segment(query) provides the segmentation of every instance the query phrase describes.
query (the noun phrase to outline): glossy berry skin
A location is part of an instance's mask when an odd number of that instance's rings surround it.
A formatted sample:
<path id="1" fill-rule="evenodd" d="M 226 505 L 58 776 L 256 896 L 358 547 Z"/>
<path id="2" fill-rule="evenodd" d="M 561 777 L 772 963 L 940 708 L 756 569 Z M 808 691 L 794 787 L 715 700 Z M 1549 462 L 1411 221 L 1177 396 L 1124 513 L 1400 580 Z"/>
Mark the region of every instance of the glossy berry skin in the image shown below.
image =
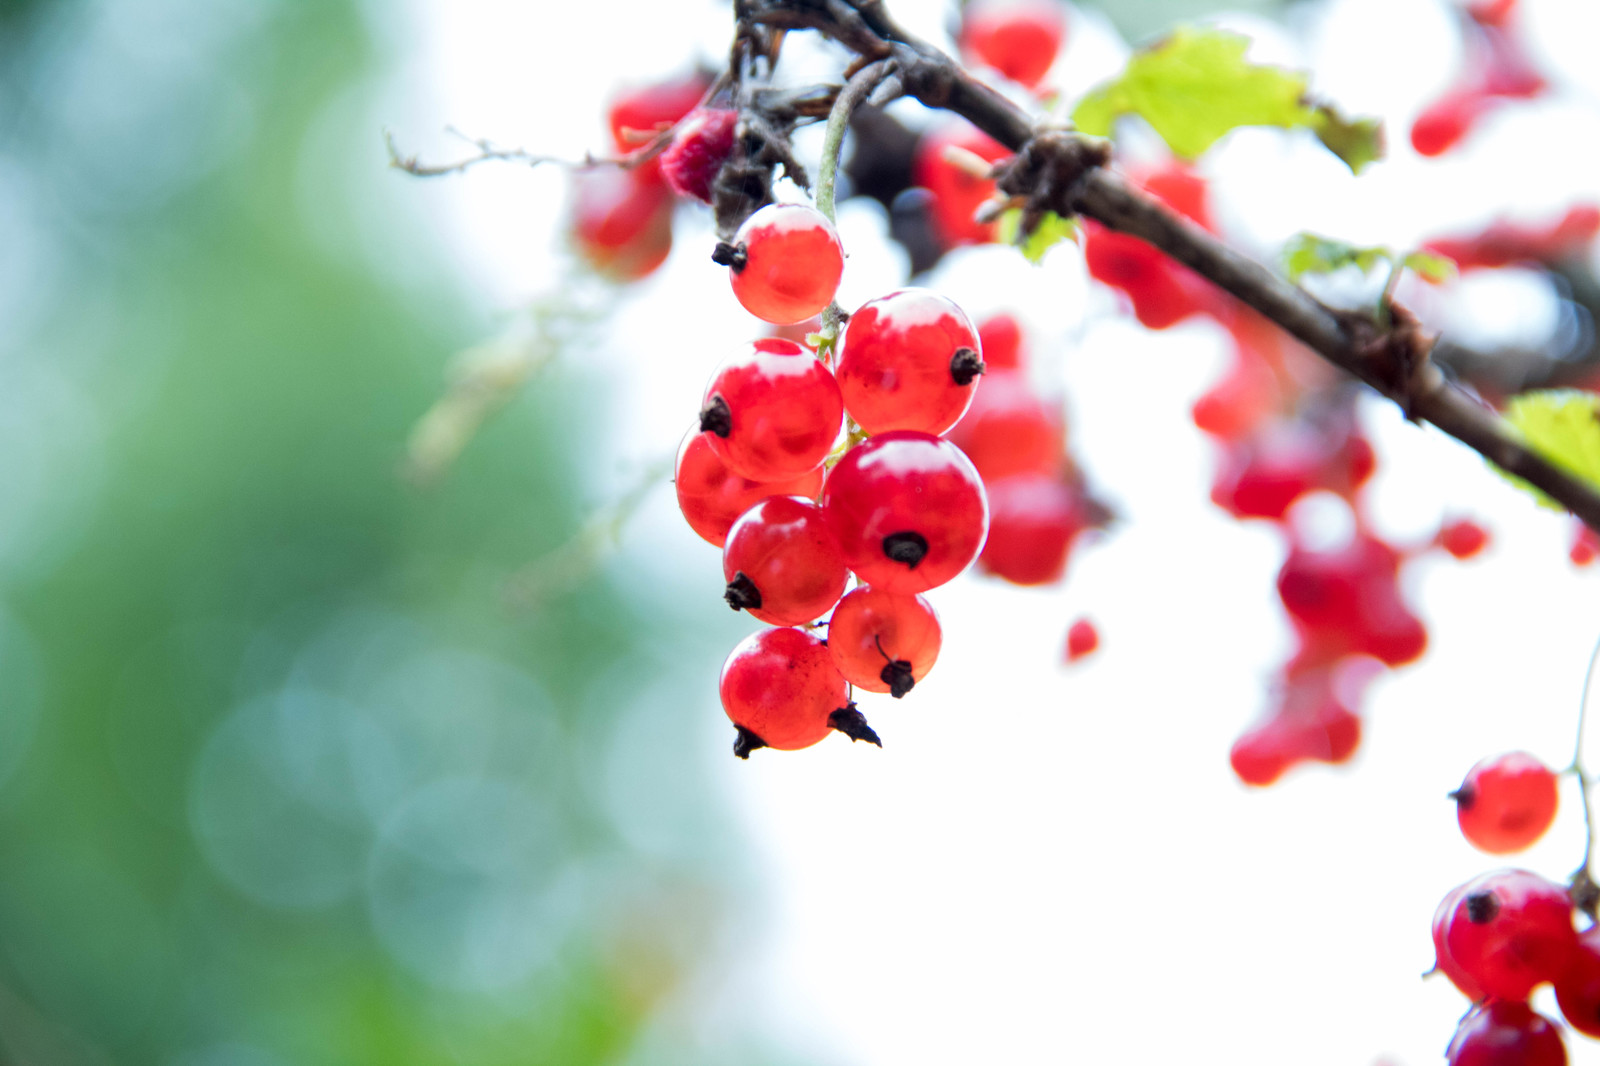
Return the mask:
<path id="1" fill-rule="evenodd" d="M 650 171 L 600 168 L 575 174 L 570 231 L 577 249 L 595 269 L 617 281 L 633 281 L 648 275 L 664 262 L 671 250 L 673 199 L 671 193 Z"/>
<path id="2" fill-rule="evenodd" d="M 966 414 L 947 436 L 964 451 L 987 483 L 1016 474 L 1031 473 L 1052 474 L 1063 466 L 1063 425 L 1057 407 L 1038 398 L 1021 372 L 1015 370 L 985 373 L 982 385 Z"/>
<path id="3" fill-rule="evenodd" d="M 729 583 L 727 597 L 730 605 L 774 626 L 794 626 L 817 619 L 832 609 L 844 593 L 848 577 L 842 553 L 817 504 L 798 496 L 773 496 L 759 502 L 737 520 L 728 533 L 723 560 L 724 579 Z"/>
<path id="4" fill-rule="evenodd" d="M 1317 647 L 1326 659 L 1352 653 L 1368 654 L 1391 666 L 1398 666 L 1418 659 L 1426 649 L 1427 631 L 1402 600 L 1398 582 L 1399 556 L 1391 547 L 1369 534 L 1359 532 L 1349 544 L 1333 551 L 1314 551 L 1294 545 L 1278 577 L 1278 590 L 1282 602 L 1306 642 Z"/>
<path id="5" fill-rule="evenodd" d="M 864 584 L 848 593 L 834 610 L 828 628 L 828 646 L 842 675 L 859 689 L 902 697 L 929 672 L 937 659 L 942 637 L 938 619 L 931 605 L 922 596 L 893 593 Z"/>
<path id="6" fill-rule="evenodd" d="M 791 628 L 769 628 L 748 637 L 736 647 L 722 667 L 719 690 L 724 710 L 733 723 L 758 737 L 766 746 L 782 750 L 797 750 L 817 744 L 831 732 L 830 714 L 847 706 L 847 687 L 824 643 L 806 632 Z"/>
<path id="7" fill-rule="evenodd" d="M 608 119 L 614 144 L 620 152 L 630 152 L 640 147 L 659 131 L 674 124 L 694 109 L 703 97 L 710 84 L 704 76 L 696 72 L 677 78 L 628 90 L 614 99 L 609 108 Z"/>
<path id="8" fill-rule="evenodd" d="M 963 571 L 978 555 L 988 530 L 989 512 L 983 486 L 976 470 L 956 446 L 935 436 L 911 431 L 894 431 L 870 438 L 845 454 L 825 481 L 822 502 L 829 524 L 839 538 L 848 566 L 867 584 L 891 592 L 918 593 L 945 583 Z"/>
<path id="9" fill-rule="evenodd" d="M 1431 923 L 1431 934 L 1436 957 L 1435 968 L 1444 975 L 1469 999 L 1475 1002 L 1484 999 L 1486 994 L 1474 978 L 1457 964 L 1449 951 L 1446 935 L 1466 889 L 1464 885 L 1451 890 L 1441 901 L 1436 910 Z"/>
<path id="10" fill-rule="evenodd" d="M 1446 1052 L 1447 1066 L 1566 1066 L 1568 1059 L 1559 1028 L 1547 1019 L 1533 1011 L 1523 1002 L 1492 1001 L 1473 1008 L 1461 1022 Z"/>
<path id="11" fill-rule="evenodd" d="M 1562 976 L 1555 981 L 1555 991 L 1560 1009 L 1568 1024 L 1587 1036 L 1600 1038 L 1600 925 L 1581 934 L 1573 956 Z"/>
<path id="12" fill-rule="evenodd" d="M 1555 819 L 1558 803 L 1558 788 L 1555 774 L 1536 758 L 1524 752 L 1513 752 L 1482 760 L 1470 769 L 1461 786 L 1451 795 L 1457 802 L 1458 821 L 1463 835 L 1478 849 L 1493 854 L 1505 854 L 1523 850 L 1535 843 L 1548 829 Z"/>
<path id="13" fill-rule="evenodd" d="M 909 288 L 867 301 L 849 319 L 842 336 L 835 372 L 848 414 L 870 435 L 903 428 L 938 435 L 950 429 L 966 411 L 976 393 L 983 366 L 979 336 L 957 304 L 927 289 Z"/>
<path id="14" fill-rule="evenodd" d="M 1098 650 L 1100 640 L 1098 632 L 1093 623 L 1087 619 L 1078 619 L 1069 627 L 1066 644 L 1066 658 L 1068 662 L 1077 662 Z"/>
<path id="15" fill-rule="evenodd" d="M 791 341 L 768 337 L 752 343 L 720 366 L 707 386 L 702 406 L 701 427 L 712 434 L 711 447 L 733 472 L 754 481 L 776 481 L 799 477 L 824 462 L 843 425 L 843 402 L 833 375 L 807 350 Z"/>
<path id="16" fill-rule="evenodd" d="M 1080 493 L 1057 476 L 1037 474 L 1020 474 L 985 482 L 990 506 L 990 532 L 978 564 L 984 571 L 1015 584 L 1027 586 L 1049 584 L 1063 576 L 1073 540 L 1088 524 Z"/>
<path id="17" fill-rule="evenodd" d="M 1463 886 L 1453 911 L 1444 920 L 1444 945 L 1453 965 L 1466 975 L 1472 989 L 1498 999 L 1524 1001 L 1536 985 L 1557 980 L 1576 956 L 1577 936 L 1572 924 L 1572 905 L 1563 887 L 1527 871 L 1503 870 L 1482 875 Z"/>
<path id="18" fill-rule="evenodd" d="M 1580 521 L 1576 525 L 1571 546 L 1569 550 L 1569 557 L 1574 566 L 1585 567 L 1591 565 L 1600 553 L 1600 535 Z"/>
<path id="19" fill-rule="evenodd" d="M 696 109 L 679 123 L 672 141 L 657 158 L 659 169 L 667 185 L 680 196 L 690 197 L 709 203 L 713 183 L 722 165 L 732 152 L 738 117 L 738 111 L 722 109 Z"/>
<path id="20" fill-rule="evenodd" d="M 977 325 L 983 359 L 989 371 L 1020 369 L 1024 361 L 1024 338 L 1021 326 L 1012 315 L 1002 312 L 990 316 Z"/>
<path id="21" fill-rule="evenodd" d="M 972 173 L 946 157 L 946 148 L 961 149 L 991 164 L 1011 154 L 996 141 L 969 124 L 964 123 L 939 127 L 924 135 L 917 148 L 913 163 L 913 179 L 932 194 L 931 213 L 936 233 L 946 247 L 990 242 L 996 238 L 996 223 L 980 223 L 973 218 L 979 207 L 995 193 L 995 182 Z"/>
<path id="22" fill-rule="evenodd" d="M 1048 0 L 979 0 L 964 8 L 960 42 L 962 51 L 1028 89 L 1036 87 L 1053 65 L 1065 34 L 1065 19 L 1061 8 Z"/>
<path id="23" fill-rule="evenodd" d="M 704 540 L 718 547 L 723 547 L 729 530 L 738 517 L 757 503 L 770 496 L 797 496 L 813 498 L 820 492 L 825 472 L 820 465 L 792 479 L 776 482 L 756 482 L 734 473 L 717 454 L 710 443 L 711 435 L 694 426 L 684 438 L 677 456 L 674 481 L 679 508 L 692 530 Z"/>
<path id="24" fill-rule="evenodd" d="M 832 300 L 843 273 L 843 249 L 833 225 L 818 210 L 803 204 L 771 204 L 753 213 L 740 227 L 733 242 L 735 259 L 730 265 L 730 280 L 734 294 L 744 308 L 761 320 L 775 324 L 793 324 L 820 314 Z"/>

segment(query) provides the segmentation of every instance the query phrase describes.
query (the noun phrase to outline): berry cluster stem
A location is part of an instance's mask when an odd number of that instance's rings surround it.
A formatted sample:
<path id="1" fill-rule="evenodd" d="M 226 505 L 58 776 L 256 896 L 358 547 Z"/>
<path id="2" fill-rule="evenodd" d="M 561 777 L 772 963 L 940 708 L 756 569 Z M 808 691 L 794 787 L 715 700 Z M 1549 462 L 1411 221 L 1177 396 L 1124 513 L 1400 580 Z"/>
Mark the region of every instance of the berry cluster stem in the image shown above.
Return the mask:
<path id="1" fill-rule="evenodd" d="M 1595 674 L 1600 666 L 1600 642 L 1597 643 L 1589 663 L 1581 696 L 1572 763 L 1568 769 L 1576 776 L 1583 810 L 1585 830 L 1585 847 L 1582 865 L 1574 874 L 1575 890 L 1581 887 L 1586 894 L 1592 895 L 1596 888 L 1591 871 L 1596 836 L 1590 792 L 1591 781 L 1583 759 L 1586 721 Z"/>

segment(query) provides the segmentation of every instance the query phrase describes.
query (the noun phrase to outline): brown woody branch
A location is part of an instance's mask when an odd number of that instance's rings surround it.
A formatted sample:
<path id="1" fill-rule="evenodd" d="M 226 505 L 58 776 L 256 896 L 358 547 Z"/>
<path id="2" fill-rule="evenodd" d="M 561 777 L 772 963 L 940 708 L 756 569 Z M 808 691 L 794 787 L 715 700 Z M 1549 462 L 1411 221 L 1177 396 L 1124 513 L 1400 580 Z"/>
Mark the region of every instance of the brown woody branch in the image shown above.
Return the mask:
<path id="1" fill-rule="evenodd" d="M 930 107 L 958 113 L 1018 155 L 1000 176 L 1000 191 L 1030 198 L 1034 211 L 1049 209 L 1063 215 L 1080 214 L 1146 241 L 1270 319 L 1327 360 L 1397 402 L 1412 420 L 1430 422 L 1505 470 L 1535 486 L 1600 531 L 1600 493 L 1524 445 L 1500 416 L 1448 381 L 1429 359 L 1433 341 L 1404 307 L 1391 306 L 1390 324 L 1382 328 L 1371 317 L 1332 309 L 1261 264 L 1233 250 L 1104 167 L 1105 157 L 1092 148 L 1094 141 L 1071 134 L 1036 130 L 1033 120 L 1010 100 L 972 78 L 950 57 L 899 29 L 881 0 L 740 0 L 737 11 L 741 21 L 777 29 L 814 29 L 867 59 L 892 58 L 905 93 Z"/>

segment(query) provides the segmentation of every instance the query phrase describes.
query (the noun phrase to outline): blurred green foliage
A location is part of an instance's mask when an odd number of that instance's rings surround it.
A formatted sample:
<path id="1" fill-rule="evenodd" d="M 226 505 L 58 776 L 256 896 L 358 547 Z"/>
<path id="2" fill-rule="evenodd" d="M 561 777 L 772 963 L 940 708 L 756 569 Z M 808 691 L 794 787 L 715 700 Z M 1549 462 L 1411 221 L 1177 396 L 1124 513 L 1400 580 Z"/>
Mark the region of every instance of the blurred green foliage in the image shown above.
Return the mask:
<path id="1" fill-rule="evenodd" d="M 0 441 L 15 445 L 0 472 L 0 1062 L 39 1066 L 106 1062 L 226 1065 L 642 1062 L 641 1028 L 713 941 L 720 926 L 729 843 L 696 773 L 672 772 L 674 829 L 652 848 L 618 831 L 613 814 L 647 784 L 607 771 L 614 735 L 650 691 L 648 735 L 674 736 L 707 709 L 675 662 L 685 639 L 631 617 L 610 581 L 598 580 L 521 615 L 500 606 L 500 582 L 580 526 L 579 471 L 559 446 L 603 400 L 593 383 L 554 373 L 485 433 L 443 486 L 422 494 L 396 476 L 408 429 L 439 392 L 444 358 L 490 328 L 453 304 L 445 279 L 428 301 L 319 243 L 302 205 L 308 129 L 381 58 L 355 4 L 155 3 L 53 6 L 8 40 L 0 160 L 22 177 L 11 254 L 33 279 L 27 313 L 0 324 Z M 153 35 L 143 81 L 107 58 L 136 53 L 141 17 L 152 34 L 203 13 L 212 51 L 188 84 Z M 375 129 L 351 162 L 386 182 Z M 0 18 L 18 27 L 31 5 L 11 1 Z M 70 417 L 52 418 L 34 395 L 54 396 Z M 661 758 L 698 758 L 685 739 Z"/>

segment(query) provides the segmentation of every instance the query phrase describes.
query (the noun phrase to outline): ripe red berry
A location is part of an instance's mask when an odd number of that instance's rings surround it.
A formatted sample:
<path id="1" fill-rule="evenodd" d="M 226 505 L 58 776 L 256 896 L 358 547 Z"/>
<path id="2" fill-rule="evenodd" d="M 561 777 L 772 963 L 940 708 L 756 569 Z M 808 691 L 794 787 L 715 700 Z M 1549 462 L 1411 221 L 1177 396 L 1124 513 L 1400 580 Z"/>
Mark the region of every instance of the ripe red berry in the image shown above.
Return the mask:
<path id="1" fill-rule="evenodd" d="M 1022 368 L 1024 354 L 1024 339 L 1021 326 L 1011 314 L 1001 312 L 990 316 L 977 325 L 982 355 L 989 371 Z"/>
<path id="2" fill-rule="evenodd" d="M 621 282 L 643 278 L 662 264 L 671 250 L 673 197 L 666 187 L 644 170 L 627 170 L 610 167 L 579 172 L 574 178 L 571 234 L 580 253 L 600 272 Z"/>
<path id="3" fill-rule="evenodd" d="M 925 289 L 909 288 L 870 300 L 851 315 L 841 338 L 836 374 L 847 411 L 869 435 L 902 428 L 938 435 L 953 427 L 971 403 L 984 367 L 977 332 L 960 308 L 951 300 Z"/>
<path id="4" fill-rule="evenodd" d="M 1398 666 L 1420 657 L 1427 645 L 1426 629 L 1401 599 L 1398 581 L 1399 556 L 1393 549 L 1368 533 L 1358 533 L 1347 545 L 1330 551 L 1314 551 L 1294 545 L 1278 577 L 1278 591 L 1284 606 L 1308 643 L 1316 646 L 1327 659 L 1354 652 L 1370 655 L 1391 666 Z"/>
<path id="5" fill-rule="evenodd" d="M 1559 1028 L 1521 1002 L 1491 1001 L 1473 1008 L 1460 1023 L 1446 1053 L 1447 1066 L 1566 1066 L 1568 1059 Z"/>
<path id="6" fill-rule="evenodd" d="M 1573 956 L 1566 970 L 1554 983 L 1558 1003 L 1562 1013 L 1569 1025 L 1588 1036 L 1600 1038 L 1600 926 L 1595 926 L 1580 936 Z"/>
<path id="7" fill-rule="evenodd" d="M 963 9 L 960 43 L 964 52 L 1028 89 L 1036 87 L 1053 66 L 1065 33 L 1065 18 L 1061 7 L 1049 0 L 978 0 Z"/>
<path id="8" fill-rule="evenodd" d="M 1348 704 L 1359 694 L 1354 685 L 1336 683 L 1335 666 L 1323 666 L 1314 669 L 1288 670 L 1276 695 L 1277 701 L 1270 714 L 1251 727 L 1235 743 L 1230 754 L 1231 767 L 1244 783 L 1256 786 L 1270 785 L 1291 768 L 1308 760 L 1339 764 L 1352 757 L 1360 742 L 1361 722 L 1354 707 Z"/>
<path id="9" fill-rule="evenodd" d="M 1473 977 L 1459 966 L 1450 954 L 1446 935 L 1466 889 L 1464 885 L 1451 890 L 1440 902 L 1432 919 L 1431 932 L 1436 958 L 1435 969 L 1444 975 L 1468 998 L 1476 1002 L 1483 999 L 1486 994 Z"/>
<path id="10" fill-rule="evenodd" d="M 832 223 L 817 210 L 804 204 L 770 204 L 751 215 L 740 227 L 731 246 L 719 245 L 715 259 L 730 267 L 730 280 L 735 297 L 751 314 L 773 324 L 792 324 L 820 314 L 834 298 L 843 271 L 843 249 Z"/>
<path id="11" fill-rule="evenodd" d="M 734 473 L 713 449 L 710 438 L 714 435 L 702 432 L 696 424 L 686 435 L 678 451 L 674 480 L 678 504 L 687 522 L 696 534 L 717 547 L 723 547 L 729 529 L 738 517 L 761 500 L 771 496 L 798 496 L 815 498 L 821 489 L 825 472 L 820 464 L 790 480 L 774 482 L 756 482 Z"/>
<path id="12" fill-rule="evenodd" d="M 1054 474 L 1063 466 L 1063 427 L 1058 407 L 1039 400 L 1020 370 L 987 373 L 965 416 L 948 434 L 949 439 L 962 449 L 987 483 L 1016 474 L 1027 473 Z"/>
<path id="13" fill-rule="evenodd" d="M 773 496 L 759 502 L 736 521 L 728 533 L 723 560 L 723 573 L 727 586 L 725 597 L 733 609 L 744 609 L 757 618 L 772 625 L 793 626 L 814 620 L 831 610 L 845 592 L 848 575 L 838 542 L 826 523 L 820 507 L 812 501 L 794 496 Z"/>
<path id="14" fill-rule="evenodd" d="M 626 153 L 638 148 L 660 130 L 671 126 L 695 108 L 711 83 L 701 74 L 693 72 L 681 77 L 629 90 L 618 96 L 610 105 L 608 119 L 614 143 L 619 151 Z"/>
<path id="15" fill-rule="evenodd" d="M 1476 90 L 1457 90 L 1446 94 L 1423 111 L 1414 122 L 1410 135 L 1412 146 L 1420 155 L 1432 157 L 1443 154 L 1462 140 L 1492 104 L 1490 98 Z"/>
<path id="16" fill-rule="evenodd" d="M 706 389 L 700 417 L 701 428 L 712 435 L 710 446 L 736 474 L 759 482 L 796 478 L 823 463 L 843 424 L 843 402 L 832 374 L 811 353 L 796 343 L 776 337 L 757 340 L 718 367 Z"/>
<path id="17" fill-rule="evenodd" d="M 973 218 L 979 207 L 995 193 L 994 182 L 947 158 L 945 149 L 952 148 L 977 156 L 983 162 L 994 163 L 1010 154 L 1005 148 L 975 127 L 964 123 L 940 127 L 926 133 L 919 143 L 913 163 L 913 176 L 916 183 L 932 194 L 932 217 L 937 234 L 946 247 L 994 241 L 997 229 L 996 223 L 980 223 Z"/>
<path id="18" fill-rule="evenodd" d="M 1157 249 L 1136 237 L 1112 230 L 1086 219 L 1084 254 L 1088 272 L 1093 278 L 1126 294 L 1140 323 L 1152 330 L 1165 329 L 1194 314 L 1205 310 L 1214 300 L 1201 283 Z"/>
<path id="19" fill-rule="evenodd" d="M 848 688 L 825 644 L 808 633 L 794 628 L 769 628 L 748 637 L 735 648 L 723 666 L 719 686 L 723 708 L 740 733 L 733 750 L 741 759 L 760 746 L 794 751 L 814 745 L 836 728 L 855 739 L 878 740 L 848 700 Z"/>
<path id="20" fill-rule="evenodd" d="M 990 508 L 990 531 L 978 565 L 985 571 L 1017 585 L 1040 585 L 1056 581 L 1063 575 L 1073 540 L 1088 524 L 1088 515 L 1079 491 L 1057 476 L 1038 474 L 1019 474 L 986 482 Z"/>
<path id="21" fill-rule="evenodd" d="M 825 481 L 822 503 L 830 525 L 840 540 L 848 566 L 866 583 L 890 592 L 917 593 L 944 584 L 965 569 L 980 552 L 988 528 L 989 512 L 982 484 L 976 470 L 956 446 L 932 435 L 910 431 L 895 431 L 870 438 L 845 454 Z"/>
<path id="22" fill-rule="evenodd" d="M 1068 662 L 1075 662 L 1093 653 L 1099 646 L 1099 635 L 1093 623 L 1087 619 L 1080 619 L 1072 623 L 1068 631 L 1066 646 L 1066 658 Z"/>
<path id="23" fill-rule="evenodd" d="M 1195 402 L 1191 414 L 1195 425 L 1203 431 L 1224 441 L 1237 441 L 1249 434 L 1281 405 L 1282 391 L 1271 367 L 1257 355 L 1239 346 L 1229 371 Z"/>
<path id="24" fill-rule="evenodd" d="M 1582 522 L 1577 522 L 1569 552 L 1570 561 L 1576 566 L 1585 567 L 1593 563 L 1596 558 L 1600 556 L 1600 535 Z"/>
<path id="25" fill-rule="evenodd" d="M 828 646 L 840 671 L 851 684 L 870 692 L 886 693 L 901 698 L 934 666 L 941 644 L 941 631 L 937 616 L 926 599 L 918 595 L 893 593 L 871 586 L 860 586 L 846 595 L 835 608 L 829 623 Z"/>
<path id="26" fill-rule="evenodd" d="M 732 152 L 738 117 L 738 111 L 721 109 L 697 109 L 689 114 L 677 127 L 672 141 L 657 159 L 661 174 L 668 186 L 679 195 L 695 198 L 709 203 L 712 198 L 712 185 L 722 165 Z"/>
<path id="27" fill-rule="evenodd" d="M 1558 979 L 1575 956 L 1577 936 L 1572 924 L 1572 907 L 1565 888 L 1525 870 L 1502 870 L 1482 875 L 1463 886 L 1454 909 L 1444 920 L 1444 942 L 1449 958 L 1467 976 L 1470 987 L 1498 999 L 1525 1000 L 1536 985 Z"/>
<path id="28" fill-rule="evenodd" d="M 1470 769 L 1462 784 L 1451 796 L 1457 803 L 1458 821 L 1463 834 L 1475 847 L 1492 854 L 1504 854 L 1523 850 L 1537 841 L 1553 823 L 1558 806 L 1558 788 L 1555 774 L 1536 758 L 1524 752 L 1513 752 L 1482 760 Z"/>

